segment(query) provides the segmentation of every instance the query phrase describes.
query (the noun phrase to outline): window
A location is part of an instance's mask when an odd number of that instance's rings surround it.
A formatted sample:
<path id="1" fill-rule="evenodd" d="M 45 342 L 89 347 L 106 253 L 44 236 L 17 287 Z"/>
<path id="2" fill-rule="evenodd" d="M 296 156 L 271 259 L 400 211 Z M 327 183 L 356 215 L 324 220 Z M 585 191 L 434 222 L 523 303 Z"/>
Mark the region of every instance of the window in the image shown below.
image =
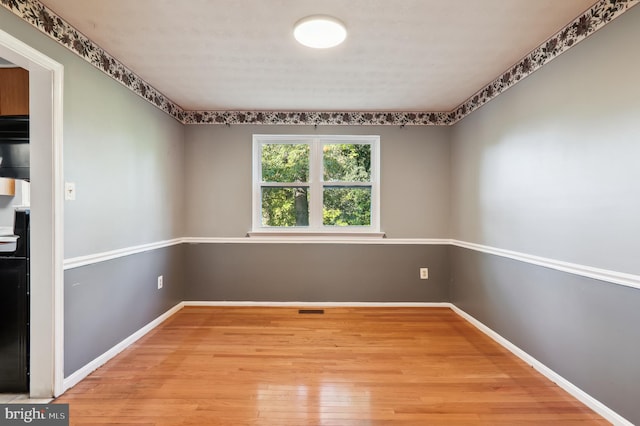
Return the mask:
<path id="1" fill-rule="evenodd" d="M 275 135 L 253 135 L 253 233 L 267 232 L 312 233 L 379 233 L 379 136 Z"/>

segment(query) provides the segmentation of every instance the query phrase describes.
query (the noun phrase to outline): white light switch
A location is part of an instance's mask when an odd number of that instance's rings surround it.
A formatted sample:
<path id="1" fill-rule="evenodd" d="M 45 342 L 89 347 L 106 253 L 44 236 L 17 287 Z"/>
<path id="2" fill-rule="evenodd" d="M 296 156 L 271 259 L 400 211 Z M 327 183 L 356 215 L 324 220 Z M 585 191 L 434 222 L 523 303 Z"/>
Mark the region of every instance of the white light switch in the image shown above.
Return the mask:
<path id="1" fill-rule="evenodd" d="M 65 182 L 65 200 L 70 201 L 76 200 L 76 188 L 75 183 L 71 182 Z"/>
<path id="2" fill-rule="evenodd" d="M 421 279 L 425 280 L 429 278 L 428 269 L 429 268 L 420 268 L 420 279 Z"/>

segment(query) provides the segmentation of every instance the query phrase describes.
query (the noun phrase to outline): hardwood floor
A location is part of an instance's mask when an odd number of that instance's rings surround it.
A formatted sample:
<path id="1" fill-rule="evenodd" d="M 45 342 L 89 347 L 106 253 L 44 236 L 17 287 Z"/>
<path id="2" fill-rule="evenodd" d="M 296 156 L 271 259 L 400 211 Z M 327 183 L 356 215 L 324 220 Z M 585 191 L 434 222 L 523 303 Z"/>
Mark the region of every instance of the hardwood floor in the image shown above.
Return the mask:
<path id="1" fill-rule="evenodd" d="M 600 417 L 447 308 L 328 308 L 324 314 L 299 314 L 295 308 L 213 307 L 186 307 L 62 396 L 55 403 L 70 403 L 71 425 L 312 425 L 540 425 L 609 424 Z"/>

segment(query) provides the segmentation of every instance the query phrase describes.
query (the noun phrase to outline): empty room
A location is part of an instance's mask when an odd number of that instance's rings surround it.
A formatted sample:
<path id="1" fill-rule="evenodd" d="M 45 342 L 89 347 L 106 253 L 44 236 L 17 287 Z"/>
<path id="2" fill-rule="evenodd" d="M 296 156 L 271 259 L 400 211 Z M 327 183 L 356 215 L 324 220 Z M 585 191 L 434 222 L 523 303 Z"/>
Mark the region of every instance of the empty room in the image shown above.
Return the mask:
<path id="1" fill-rule="evenodd" d="M 640 151 L 640 0 L 406 0 L 277 0 L 135 0 L 0 0 L 0 420 L 0 424 L 23 424 L 28 413 L 45 412 L 60 425 L 140 424 L 149 425 L 389 425 L 640 424 Z"/>

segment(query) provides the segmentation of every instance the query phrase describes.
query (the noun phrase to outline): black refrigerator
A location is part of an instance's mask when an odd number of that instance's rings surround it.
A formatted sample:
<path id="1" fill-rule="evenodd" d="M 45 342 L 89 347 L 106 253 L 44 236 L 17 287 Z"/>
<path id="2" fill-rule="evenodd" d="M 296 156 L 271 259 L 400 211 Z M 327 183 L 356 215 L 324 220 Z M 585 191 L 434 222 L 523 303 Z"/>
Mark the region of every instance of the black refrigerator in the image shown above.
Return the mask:
<path id="1" fill-rule="evenodd" d="M 30 211 L 26 209 L 20 209 L 15 212 L 14 229 L 14 234 L 18 237 L 14 251 L 0 252 L 0 392 L 20 393 L 29 391 L 29 339 L 30 303 L 29 299 L 30 285 L 29 270 L 30 266 L 29 251 L 29 217 Z"/>

